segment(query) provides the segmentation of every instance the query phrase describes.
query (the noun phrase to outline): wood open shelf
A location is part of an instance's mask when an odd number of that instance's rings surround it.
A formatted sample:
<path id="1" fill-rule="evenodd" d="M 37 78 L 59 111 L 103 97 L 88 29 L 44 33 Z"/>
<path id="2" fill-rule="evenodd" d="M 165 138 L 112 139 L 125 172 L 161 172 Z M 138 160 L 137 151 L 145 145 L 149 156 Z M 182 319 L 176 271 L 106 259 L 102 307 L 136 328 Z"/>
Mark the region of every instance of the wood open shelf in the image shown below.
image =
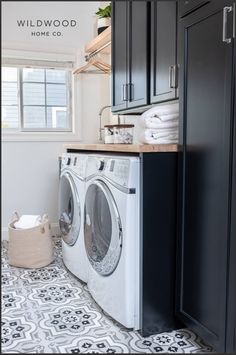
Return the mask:
<path id="1" fill-rule="evenodd" d="M 101 33 L 88 43 L 85 47 L 85 52 L 87 53 L 91 53 L 97 50 L 105 45 L 110 42 L 111 42 L 111 26 L 108 27 L 108 28 Z M 111 54 L 111 43 L 109 46 L 101 50 L 101 53 Z"/>

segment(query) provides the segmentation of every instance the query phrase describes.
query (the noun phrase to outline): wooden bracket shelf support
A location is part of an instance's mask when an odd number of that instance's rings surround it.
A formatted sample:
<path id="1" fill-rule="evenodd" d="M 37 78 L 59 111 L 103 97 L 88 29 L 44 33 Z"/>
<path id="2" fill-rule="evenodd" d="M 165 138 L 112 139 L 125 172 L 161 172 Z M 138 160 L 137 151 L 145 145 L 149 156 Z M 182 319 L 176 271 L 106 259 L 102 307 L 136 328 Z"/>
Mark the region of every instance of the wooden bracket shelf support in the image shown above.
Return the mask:
<path id="1" fill-rule="evenodd" d="M 88 43 L 85 47 L 85 53 L 91 53 L 95 51 L 97 51 L 101 48 L 103 48 L 100 52 L 103 53 L 110 54 L 111 52 L 111 26 L 108 27 L 108 28 L 101 33 Z M 104 48 L 105 44 L 106 46 L 110 41 L 110 44 Z"/>

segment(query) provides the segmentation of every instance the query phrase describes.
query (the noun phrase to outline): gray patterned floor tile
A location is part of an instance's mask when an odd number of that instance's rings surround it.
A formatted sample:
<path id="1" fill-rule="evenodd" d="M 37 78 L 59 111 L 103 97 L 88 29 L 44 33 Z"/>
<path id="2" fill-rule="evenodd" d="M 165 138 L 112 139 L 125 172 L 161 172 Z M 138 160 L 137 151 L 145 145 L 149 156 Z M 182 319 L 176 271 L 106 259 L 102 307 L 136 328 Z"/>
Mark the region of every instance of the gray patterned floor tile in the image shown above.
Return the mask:
<path id="1" fill-rule="evenodd" d="M 201 339 L 188 329 L 181 329 L 144 338 L 137 332 L 128 330 L 116 322 L 101 309 L 94 301 L 89 293 L 86 285 L 72 275 L 65 267 L 63 263 L 61 249 L 61 238 L 54 237 L 54 246 L 55 260 L 48 266 L 38 269 L 28 269 L 12 267 L 8 262 L 6 240 L 2 244 L 2 342 L 2 353 L 23 353 L 27 354 L 36 353 L 141 353 L 204 353 L 213 352 L 212 348 L 204 344 Z"/>

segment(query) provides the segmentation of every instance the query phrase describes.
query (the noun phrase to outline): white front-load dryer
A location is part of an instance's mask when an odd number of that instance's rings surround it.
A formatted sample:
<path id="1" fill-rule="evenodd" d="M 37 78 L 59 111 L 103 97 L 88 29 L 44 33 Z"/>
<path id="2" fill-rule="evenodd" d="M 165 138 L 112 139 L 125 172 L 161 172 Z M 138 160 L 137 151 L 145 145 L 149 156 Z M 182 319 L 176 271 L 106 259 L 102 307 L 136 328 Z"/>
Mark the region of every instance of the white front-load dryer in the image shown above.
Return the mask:
<path id="1" fill-rule="evenodd" d="M 85 173 L 87 156 L 83 154 L 69 153 L 62 154 L 61 163 L 59 191 L 59 225 L 62 238 L 62 251 L 63 261 L 68 270 L 81 280 L 87 283 L 88 275 L 88 263 L 84 243 L 84 233 L 83 229 L 84 209 L 85 179 Z"/>
<path id="2" fill-rule="evenodd" d="M 140 329 L 140 161 L 138 157 L 108 156 L 92 155 L 88 157 L 86 173 L 86 183 L 84 227 L 85 248 L 89 262 L 88 269 L 88 289 L 95 300 L 101 307 L 106 312 L 121 324 L 128 328 Z"/>

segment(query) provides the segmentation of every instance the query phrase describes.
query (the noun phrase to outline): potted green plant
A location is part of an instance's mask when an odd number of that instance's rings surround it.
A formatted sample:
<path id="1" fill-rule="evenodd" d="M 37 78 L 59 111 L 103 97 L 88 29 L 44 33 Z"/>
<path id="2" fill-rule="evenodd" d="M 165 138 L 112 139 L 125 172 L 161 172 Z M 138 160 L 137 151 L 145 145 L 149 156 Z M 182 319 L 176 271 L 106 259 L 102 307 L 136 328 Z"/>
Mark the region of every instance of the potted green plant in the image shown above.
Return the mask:
<path id="1" fill-rule="evenodd" d="M 104 8 L 99 8 L 95 15 L 97 15 L 99 16 L 97 22 L 97 30 L 98 34 L 99 34 L 105 30 L 105 29 L 111 25 L 111 3 Z"/>

